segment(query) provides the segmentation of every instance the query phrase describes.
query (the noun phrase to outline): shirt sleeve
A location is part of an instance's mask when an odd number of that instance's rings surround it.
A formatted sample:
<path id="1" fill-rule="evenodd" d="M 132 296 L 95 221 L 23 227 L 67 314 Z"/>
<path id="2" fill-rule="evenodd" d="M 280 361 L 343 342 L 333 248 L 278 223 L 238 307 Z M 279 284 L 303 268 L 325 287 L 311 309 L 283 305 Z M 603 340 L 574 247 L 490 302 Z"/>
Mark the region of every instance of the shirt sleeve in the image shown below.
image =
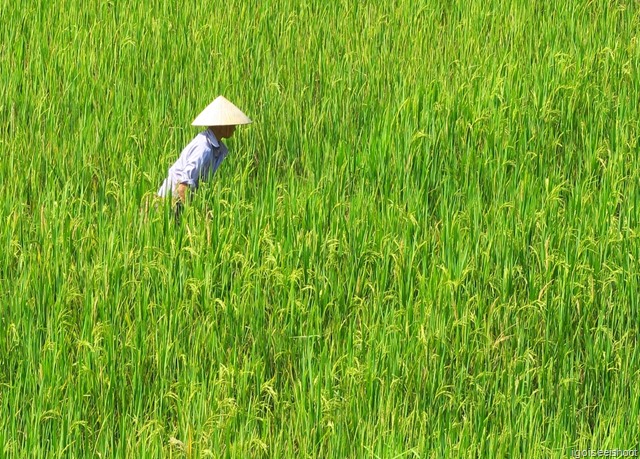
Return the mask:
<path id="1" fill-rule="evenodd" d="M 209 148 L 202 146 L 195 146 L 188 156 L 181 170 L 177 171 L 176 176 L 178 183 L 186 184 L 191 188 L 196 187 L 202 173 L 206 166 L 208 161 L 210 161 L 211 152 Z"/>

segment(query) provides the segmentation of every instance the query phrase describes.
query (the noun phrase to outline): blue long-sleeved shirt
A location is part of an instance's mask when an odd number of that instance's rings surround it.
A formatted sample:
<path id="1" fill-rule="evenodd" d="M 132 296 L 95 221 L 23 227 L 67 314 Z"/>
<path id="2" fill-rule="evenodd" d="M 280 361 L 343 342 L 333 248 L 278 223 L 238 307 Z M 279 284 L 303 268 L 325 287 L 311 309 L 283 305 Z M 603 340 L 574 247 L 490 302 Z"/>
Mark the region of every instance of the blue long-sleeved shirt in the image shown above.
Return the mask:
<path id="1" fill-rule="evenodd" d="M 212 176 L 229 152 L 223 142 L 219 141 L 211 131 L 207 129 L 196 136 L 183 150 L 177 161 L 169 168 L 167 177 L 164 181 L 157 194 L 162 197 L 172 195 L 177 198 L 176 188 L 178 184 L 182 183 L 187 185 L 193 190 L 197 189 L 200 179 L 207 179 Z"/>

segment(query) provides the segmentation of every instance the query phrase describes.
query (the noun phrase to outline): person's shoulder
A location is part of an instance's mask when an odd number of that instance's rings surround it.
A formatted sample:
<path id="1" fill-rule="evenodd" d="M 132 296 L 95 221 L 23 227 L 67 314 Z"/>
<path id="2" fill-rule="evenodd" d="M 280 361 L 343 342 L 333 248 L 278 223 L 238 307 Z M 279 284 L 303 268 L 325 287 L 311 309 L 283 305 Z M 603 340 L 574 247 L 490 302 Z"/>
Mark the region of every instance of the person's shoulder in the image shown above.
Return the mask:
<path id="1" fill-rule="evenodd" d="M 199 145 L 206 146 L 208 146 L 209 142 L 207 137 L 205 131 L 199 133 L 194 137 L 193 142 Z"/>
<path id="2" fill-rule="evenodd" d="M 191 150 L 207 143 L 206 138 L 203 134 L 204 133 L 197 133 L 185 147 L 185 150 Z"/>
<path id="3" fill-rule="evenodd" d="M 207 152 L 211 152 L 211 146 L 209 141 L 207 137 L 204 132 L 202 132 L 197 134 L 194 138 L 191 143 L 194 148 L 200 151 Z"/>

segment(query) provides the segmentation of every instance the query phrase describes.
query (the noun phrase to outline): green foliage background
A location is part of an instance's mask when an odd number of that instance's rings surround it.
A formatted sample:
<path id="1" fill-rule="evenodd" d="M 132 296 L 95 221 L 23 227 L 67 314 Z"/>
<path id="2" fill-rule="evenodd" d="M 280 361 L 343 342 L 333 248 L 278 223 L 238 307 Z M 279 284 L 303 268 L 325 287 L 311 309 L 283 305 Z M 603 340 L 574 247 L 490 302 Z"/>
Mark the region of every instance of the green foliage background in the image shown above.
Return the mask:
<path id="1" fill-rule="evenodd" d="M 0 457 L 567 457 L 573 448 L 636 448 L 640 429 L 638 331 L 640 298 L 638 181 L 640 13 L 636 2 L 627 1 L 399 0 L 390 2 L 252 1 L 204 2 L 0 1 L 0 409 Z M 218 94 L 224 94 L 256 121 L 229 140 L 230 155 L 175 226 L 168 209 L 144 209 L 182 148 L 197 132 L 189 123 Z"/>

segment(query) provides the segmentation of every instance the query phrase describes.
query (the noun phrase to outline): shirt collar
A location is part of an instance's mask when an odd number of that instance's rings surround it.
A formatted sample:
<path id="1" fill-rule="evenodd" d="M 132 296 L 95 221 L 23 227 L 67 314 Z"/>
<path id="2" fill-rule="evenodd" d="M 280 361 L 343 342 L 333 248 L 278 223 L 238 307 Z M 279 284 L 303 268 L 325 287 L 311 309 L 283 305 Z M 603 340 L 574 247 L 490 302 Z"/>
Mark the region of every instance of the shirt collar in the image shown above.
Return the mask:
<path id="1" fill-rule="evenodd" d="M 215 135 L 212 133 L 210 129 L 207 129 L 204 133 L 207 138 L 211 144 L 214 148 L 219 148 L 220 146 L 219 142 Z"/>

